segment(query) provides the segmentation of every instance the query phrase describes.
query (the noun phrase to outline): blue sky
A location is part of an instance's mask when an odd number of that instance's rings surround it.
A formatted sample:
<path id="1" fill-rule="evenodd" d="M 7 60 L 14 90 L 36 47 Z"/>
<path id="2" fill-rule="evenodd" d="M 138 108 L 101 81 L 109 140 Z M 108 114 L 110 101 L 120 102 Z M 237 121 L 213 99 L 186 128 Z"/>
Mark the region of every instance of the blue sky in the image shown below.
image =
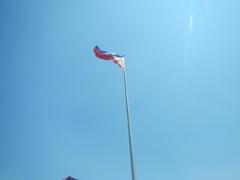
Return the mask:
<path id="1" fill-rule="evenodd" d="M 1 87 L 0 120 L 0 180 L 7 180 L 46 180 L 61 179 L 66 176 L 71 175 L 82 180 L 113 180 L 131 179 L 128 149 L 126 114 L 125 110 L 122 72 L 115 64 L 95 59 L 91 49 L 97 44 L 103 49 L 125 55 L 128 73 L 129 93 L 132 120 L 137 176 L 139 180 L 213 180 L 240 179 L 239 139 L 240 135 L 240 95 L 239 72 L 240 22 L 240 2 L 236 0 L 147 0 L 117 0 L 90 0 L 86 1 L 46 0 L 39 1 L 25 0 L 1 0 L 0 5 L 1 35 L 0 68 Z"/>

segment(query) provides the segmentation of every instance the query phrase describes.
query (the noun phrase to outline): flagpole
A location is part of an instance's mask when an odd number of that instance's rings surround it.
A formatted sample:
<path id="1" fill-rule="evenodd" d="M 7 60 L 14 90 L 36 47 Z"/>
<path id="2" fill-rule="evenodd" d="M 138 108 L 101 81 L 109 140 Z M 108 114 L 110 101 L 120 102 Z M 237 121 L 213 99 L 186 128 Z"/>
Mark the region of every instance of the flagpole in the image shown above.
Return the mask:
<path id="1" fill-rule="evenodd" d="M 131 170 L 132 180 L 136 180 L 135 167 L 134 162 L 133 145 L 132 141 L 131 124 L 130 116 L 129 105 L 128 94 L 127 81 L 126 74 L 126 70 L 124 67 L 123 71 L 124 81 L 125 97 L 126 105 L 127 116 L 128 132 L 129 148 L 130 154 Z"/>

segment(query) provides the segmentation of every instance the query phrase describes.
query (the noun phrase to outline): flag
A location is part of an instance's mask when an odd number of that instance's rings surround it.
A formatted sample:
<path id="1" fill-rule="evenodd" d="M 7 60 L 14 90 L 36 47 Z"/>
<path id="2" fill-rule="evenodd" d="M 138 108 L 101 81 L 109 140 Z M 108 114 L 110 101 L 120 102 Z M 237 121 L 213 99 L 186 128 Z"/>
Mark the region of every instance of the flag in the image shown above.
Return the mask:
<path id="1" fill-rule="evenodd" d="M 97 46 L 95 46 L 93 50 L 93 51 L 95 54 L 95 56 L 99 58 L 104 60 L 108 60 L 112 61 L 116 64 L 122 69 L 126 68 L 125 67 L 125 63 L 124 62 L 125 58 L 122 54 L 122 56 L 114 53 L 111 53 L 104 51 Z"/>

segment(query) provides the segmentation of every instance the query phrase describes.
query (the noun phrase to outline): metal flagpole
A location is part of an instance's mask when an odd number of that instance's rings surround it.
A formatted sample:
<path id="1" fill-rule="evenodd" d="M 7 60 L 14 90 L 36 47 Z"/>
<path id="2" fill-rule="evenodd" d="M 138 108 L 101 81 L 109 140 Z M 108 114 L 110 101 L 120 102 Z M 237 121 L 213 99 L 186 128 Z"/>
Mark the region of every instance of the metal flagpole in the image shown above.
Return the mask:
<path id="1" fill-rule="evenodd" d="M 124 83 L 125 94 L 126 106 L 127 115 L 128 129 L 128 134 L 129 144 L 130 156 L 131 166 L 131 170 L 132 180 L 136 180 L 135 167 L 134 163 L 133 146 L 132 141 L 131 128 L 130 113 L 129 109 L 128 94 L 127 83 L 126 74 L 126 70 L 125 68 L 123 69 Z"/>

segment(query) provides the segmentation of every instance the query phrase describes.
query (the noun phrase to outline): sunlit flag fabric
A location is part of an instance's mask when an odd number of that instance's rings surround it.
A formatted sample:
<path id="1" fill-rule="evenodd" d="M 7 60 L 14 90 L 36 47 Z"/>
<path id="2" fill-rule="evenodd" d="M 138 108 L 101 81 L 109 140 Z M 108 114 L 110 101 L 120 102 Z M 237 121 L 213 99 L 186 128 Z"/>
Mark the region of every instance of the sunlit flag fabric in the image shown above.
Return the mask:
<path id="1" fill-rule="evenodd" d="M 104 51 L 97 46 L 95 46 L 93 50 L 93 51 L 95 54 L 95 56 L 99 58 L 104 60 L 108 60 L 112 61 L 116 64 L 122 69 L 126 68 L 125 67 L 124 60 L 125 57 L 122 55 L 123 56 L 113 53 L 111 53 Z"/>

